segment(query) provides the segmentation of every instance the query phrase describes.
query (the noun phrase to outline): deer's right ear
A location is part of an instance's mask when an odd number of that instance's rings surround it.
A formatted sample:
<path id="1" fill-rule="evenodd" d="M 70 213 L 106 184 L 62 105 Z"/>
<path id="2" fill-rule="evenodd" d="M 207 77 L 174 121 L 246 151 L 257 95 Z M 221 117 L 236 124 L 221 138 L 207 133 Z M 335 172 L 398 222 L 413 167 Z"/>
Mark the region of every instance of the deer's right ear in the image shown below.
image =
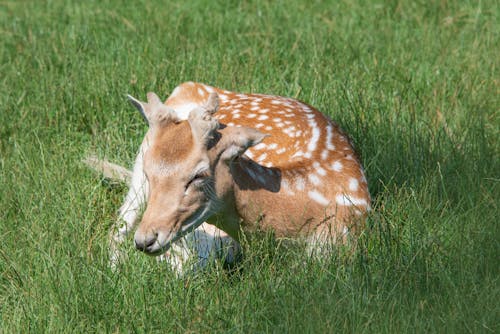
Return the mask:
<path id="1" fill-rule="evenodd" d="M 246 150 L 252 146 L 256 145 L 264 140 L 268 135 L 261 132 L 255 129 L 247 127 L 227 127 L 224 132 L 223 136 L 225 137 L 222 142 L 224 143 L 222 147 L 221 160 L 229 163 L 235 159 L 243 154 Z"/>
<path id="2" fill-rule="evenodd" d="M 142 102 L 135 98 L 130 95 L 127 95 L 129 101 L 141 114 L 141 115 L 145 121 L 149 124 L 149 121 L 147 115 L 146 107 L 144 102 Z"/>

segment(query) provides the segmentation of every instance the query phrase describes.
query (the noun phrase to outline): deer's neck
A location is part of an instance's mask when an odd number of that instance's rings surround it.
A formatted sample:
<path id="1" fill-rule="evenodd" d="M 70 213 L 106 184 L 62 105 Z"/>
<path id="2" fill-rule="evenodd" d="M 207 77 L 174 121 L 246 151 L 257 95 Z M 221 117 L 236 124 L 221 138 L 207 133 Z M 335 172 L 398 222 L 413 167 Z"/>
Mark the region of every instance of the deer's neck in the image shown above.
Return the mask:
<path id="1" fill-rule="evenodd" d="M 260 165 L 255 162 L 244 157 L 241 157 L 232 165 L 230 171 L 233 180 L 233 187 L 234 207 L 243 224 L 247 227 L 262 221 L 263 217 L 272 205 L 272 198 L 280 192 L 282 174 L 280 170 L 276 168 L 268 168 Z"/>

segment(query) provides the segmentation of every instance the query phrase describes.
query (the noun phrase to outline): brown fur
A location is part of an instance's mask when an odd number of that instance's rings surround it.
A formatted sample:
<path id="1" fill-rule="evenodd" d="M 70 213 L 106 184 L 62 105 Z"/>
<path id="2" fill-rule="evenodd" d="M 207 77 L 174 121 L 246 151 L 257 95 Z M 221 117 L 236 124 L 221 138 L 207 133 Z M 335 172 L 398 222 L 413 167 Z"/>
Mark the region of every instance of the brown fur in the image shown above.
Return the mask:
<path id="1" fill-rule="evenodd" d="M 179 123 L 171 122 L 166 124 L 160 129 L 154 132 L 154 137 L 153 142 L 162 143 L 161 145 L 156 145 L 151 148 L 151 156 L 158 160 L 167 160 L 172 163 L 176 163 L 187 158 L 191 152 L 194 144 L 192 132 L 188 122 L 184 121 Z"/>
<path id="2" fill-rule="evenodd" d="M 209 202 L 215 205 L 218 214 L 204 217 L 235 238 L 239 238 L 241 229 L 248 231 L 256 229 L 272 230 L 279 236 L 315 236 L 328 241 L 343 239 L 347 231 L 355 232 L 363 222 L 363 217 L 370 208 L 370 198 L 363 170 L 347 136 L 332 121 L 309 105 L 287 98 L 255 94 L 238 94 L 195 83 L 186 83 L 176 88 L 165 104 L 166 108 L 176 110 L 188 104 L 195 104 L 200 107 L 191 112 L 187 121 L 176 120 L 174 116 L 164 117 L 158 111 L 155 117 L 162 120 L 161 127 L 155 126 L 155 120 L 150 120 L 152 136 L 151 146 L 145 157 L 144 169 L 150 183 L 151 191 L 143 221 L 136 233 L 136 243 L 145 251 L 153 253 L 168 246 L 169 241 L 179 237 L 182 226 L 190 223 Z M 191 183 L 197 168 L 206 169 L 200 177 L 205 182 L 203 187 L 192 187 Z M 155 235 L 161 247 L 147 246 Z M 218 109 L 214 92 L 219 96 Z M 163 173 L 159 161 L 167 172 Z"/>

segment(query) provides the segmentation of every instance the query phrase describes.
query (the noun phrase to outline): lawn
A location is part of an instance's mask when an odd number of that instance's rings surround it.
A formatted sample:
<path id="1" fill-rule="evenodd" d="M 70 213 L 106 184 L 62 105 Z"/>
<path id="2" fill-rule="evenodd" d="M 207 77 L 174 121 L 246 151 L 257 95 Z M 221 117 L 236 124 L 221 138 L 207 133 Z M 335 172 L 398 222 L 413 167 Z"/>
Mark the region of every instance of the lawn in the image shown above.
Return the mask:
<path id="1" fill-rule="evenodd" d="M 0 11 L 0 333 L 59 332 L 262 333 L 371 333 L 442 332 L 498 333 L 500 329 L 500 235 L 499 227 L 500 135 L 500 6 L 494 1 L 295 1 L 61 1 L 1 1 Z M 374 207 L 354 253 L 341 247 L 323 264 L 305 257 L 299 246 L 284 245 L 270 236 L 248 240 L 244 259 L 237 272 L 229 272 L 216 265 L 206 272 L 178 278 L 161 263 L 134 250 L 132 238 L 127 242 L 128 260 L 117 272 L 108 267 L 107 235 L 127 188 L 104 180 L 80 163 L 92 151 L 130 168 L 146 128 L 141 118 L 126 101 L 127 92 L 143 100 L 147 91 L 156 91 L 163 99 L 183 81 L 197 81 L 235 91 L 265 93 L 295 97 L 317 107 L 337 122 L 350 134 L 366 169 Z"/>

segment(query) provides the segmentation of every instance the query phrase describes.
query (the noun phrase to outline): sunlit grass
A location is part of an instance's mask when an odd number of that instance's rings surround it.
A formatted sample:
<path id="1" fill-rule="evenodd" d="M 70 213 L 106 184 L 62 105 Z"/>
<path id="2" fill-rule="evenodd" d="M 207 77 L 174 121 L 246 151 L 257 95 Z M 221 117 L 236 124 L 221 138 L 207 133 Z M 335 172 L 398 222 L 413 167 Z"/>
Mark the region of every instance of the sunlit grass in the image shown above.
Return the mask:
<path id="1" fill-rule="evenodd" d="M 289 332 L 312 333 L 345 332 L 498 332 L 500 315 L 498 202 L 500 173 L 499 166 L 499 7 L 492 1 L 471 2 L 349 1 L 334 3 L 315 1 L 127 2 L 111 1 L 38 1 L 0 2 L 0 327 L 2 332 Z M 375 207 L 354 254 L 341 248 L 324 264 L 305 258 L 299 247 L 285 247 L 271 236 L 245 244 L 245 257 L 238 271 L 231 273 L 216 266 L 203 274 L 179 279 L 155 260 L 133 251 L 130 241 L 129 260 L 118 273 L 107 267 L 107 234 L 127 189 L 104 184 L 80 162 L 91 151 L 130 167 L 145 130 L 142 120 L 126 102 L 126 92 L 142 98 L 149 90 L 165 98 L 176 85 L 191 79 L 231 90 L 286 95 L 306 101 L 332 117 L 350 134 L 365 165 Z"/>

